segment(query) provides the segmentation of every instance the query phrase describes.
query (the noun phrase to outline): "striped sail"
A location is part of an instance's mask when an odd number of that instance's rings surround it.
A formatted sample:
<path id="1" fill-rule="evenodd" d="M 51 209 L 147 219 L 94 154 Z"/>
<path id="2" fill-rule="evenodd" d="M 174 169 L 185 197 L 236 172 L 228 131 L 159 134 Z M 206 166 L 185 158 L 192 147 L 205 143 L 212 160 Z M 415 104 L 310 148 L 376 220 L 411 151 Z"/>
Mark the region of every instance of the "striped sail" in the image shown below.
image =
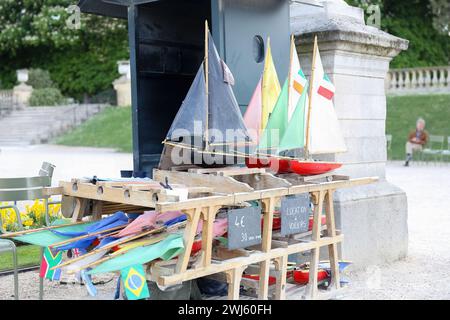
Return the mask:
<path id="1" fill-rule="evenodd" d="M 301 68 L 299 60 L 297 51 L 293 42 L 292 44 L 292 55 L 290 67 L 289 92 L 288 119 L 290 121 L 296 108 L 302 94 L 307 84 L 307 80 Z"/>
<path id="2" fill-rule="evenodd" d="M 317 47 L 316 55 L 314 79 L 312 86 L 311 104 L 309 154 L 322 154 L 346 152 L 347 150 L 341 131 L 333 103 L 334 87 L 329 78 L 324 71 L 319 50 Z"/>

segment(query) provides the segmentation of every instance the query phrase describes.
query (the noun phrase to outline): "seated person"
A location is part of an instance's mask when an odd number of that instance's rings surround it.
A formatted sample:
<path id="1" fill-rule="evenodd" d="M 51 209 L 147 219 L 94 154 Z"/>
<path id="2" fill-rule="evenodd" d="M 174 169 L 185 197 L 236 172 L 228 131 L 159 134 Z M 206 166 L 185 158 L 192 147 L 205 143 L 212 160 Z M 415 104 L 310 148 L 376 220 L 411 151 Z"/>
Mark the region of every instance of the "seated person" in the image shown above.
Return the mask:
<path id="1" fill-rule="evenodd" d="M 412 160 L 412 156 L 414 151 L 422 151 L 424 145 L 428 142 L 429 136 L 425 128 L 426 123 L 424 119 L 418 118 L 416 125 L 416 130 L 411 132 L 408 137 L 408 141 L 406 144 L 406 159 L 405 166 L 409 166 L 409 162 Z"/>

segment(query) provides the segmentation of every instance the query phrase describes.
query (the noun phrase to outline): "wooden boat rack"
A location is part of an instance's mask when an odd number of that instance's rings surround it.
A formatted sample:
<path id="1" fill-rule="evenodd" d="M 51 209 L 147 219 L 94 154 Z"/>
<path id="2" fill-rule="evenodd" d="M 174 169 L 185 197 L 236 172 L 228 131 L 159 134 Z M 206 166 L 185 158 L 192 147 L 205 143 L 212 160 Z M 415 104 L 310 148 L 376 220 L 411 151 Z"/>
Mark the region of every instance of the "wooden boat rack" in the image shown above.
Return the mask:
<path id="1" fill-rule="evenodd" d="M 80 220 L 84 215 L 83 205 L 84 201 L 93 201 L 93 217 L 98 220 L 104 212 L 102 204 L 128 205 L 132 208 L 143 208 L 154 209 L 161 213 L 172 211 L 183 211 L 187 216 L 187 223 L 184 233 L 185 250 L 176 261 L 154 262 L 148 265 L 149 274 L 148 278 L 156 282 L 161 286 L 169 286 L 206 276 L 225 274 L 228 285 L 228 299 L 239 299 L 240 286 L 243 273 L 249 267 L 259 266 L 258 299 L 269 299 L 269 274 L 276 275 L 274 299 L 286 299 L 286 277 L 289 255 L 310 251 L 310 277 L 304 298 L 317 299 L 319 294 L 317 277 L 320 248 L 328 247 L 332 281 L 329 288 L 340 289 L 338 257 L 338 244 L 343 241 L 343 235 L 336 229 L 333 205 L 334 190 L 359 186 L 376 182 L 378 178 L 374 177 L 353 179 L 343 176 L 323 176 L 304 178 L 294 175 L 275 176 L 262 169 L 232 168 L 220 169 L 179 168 L 172 171 L 154 170 L 154 180 L 147 183 L 105 182 L 91 183 L 87 180 L 74 179 L 69 182 L 60 182 L 60 190 L 65 197 L 73 197 L 76 203 L 73 215 L 73 221 Z M 213 224 L 220 209 L 245 205 L 250 201 L 260 201 L 264 218 L 262 233 L 262 243 L 255 247 L 230 251 L 223 247 L 217 246 L 213 247 Z M 314 204 L 313 217 L 313 227 L 307 240 L 296 237 L 281 241 L 274 236 L 272 229 L 275 208 L 284 196 L 309 193 Z M 191 253 L 200 219 L 203 220 L 202 241 L 202 248 L 197 259 L 192 262 Z M 173 189 L 184 186 L 188 193 L 188 199 L 183 201 L 159 185 L 167 181 Z M 321 225 L 323 211 L 326 216 L 326 226 Z"/>

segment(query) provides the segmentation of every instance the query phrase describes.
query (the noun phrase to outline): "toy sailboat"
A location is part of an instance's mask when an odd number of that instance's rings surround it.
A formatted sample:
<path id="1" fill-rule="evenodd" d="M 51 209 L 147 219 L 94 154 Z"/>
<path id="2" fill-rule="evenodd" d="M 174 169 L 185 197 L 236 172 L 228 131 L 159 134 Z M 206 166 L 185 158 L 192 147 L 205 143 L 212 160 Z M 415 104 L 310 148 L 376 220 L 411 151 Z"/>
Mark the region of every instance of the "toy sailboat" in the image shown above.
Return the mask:
<path id="1" fill-rule="evenodd" d="M 257 138 L 258 146 L 253 156 L 246 159 L 247 168 L 266 167 L 280 173 L 296 173 L 300 175 L 316 175 L 326 173 L 341 167 L 341 163 L 312 160 L 312 156 L 345 152 L 346 148 L 339 126 L 332 99 L 334 95 L 335 88 L 328 77 L 324 72 L 317 44 L 317 39 L 315 39 L 311 77 L 309 85 L 301 69 L 293 38 L 291 37 L 291 60 L 289 74 L 265 127 L 259 129 L 260 134 Z M 262 104 L 257 104 L 253 98 L 244 119 L 250 119 L 249 114 L 256 115 L 258 107 L 263 108 Z M 261 94 L 264 95 L 264 87 Z"/>
<path id="2" fill-rule="evenodd" d="M 164 142 L 165 147 L 160 162 L 160 169 L 168 169 L 174 165 L 173 150 L 177 154 L 184 151 L 184 155 L 180 164 L 194 164 L 200 166 L 221 166 L 235 164 L 239 159 L 243 162 L 244 154 L 237 151 L 239 147 L 245 146 L 251 141 L 236 99 L 232 89 L 234 82 L 233 76 L 223 60 L 221 60 L 209 31 L 207 22 L 205 22 L 205 58 L 199 69 L 190 89 L 175 118 Z"/>

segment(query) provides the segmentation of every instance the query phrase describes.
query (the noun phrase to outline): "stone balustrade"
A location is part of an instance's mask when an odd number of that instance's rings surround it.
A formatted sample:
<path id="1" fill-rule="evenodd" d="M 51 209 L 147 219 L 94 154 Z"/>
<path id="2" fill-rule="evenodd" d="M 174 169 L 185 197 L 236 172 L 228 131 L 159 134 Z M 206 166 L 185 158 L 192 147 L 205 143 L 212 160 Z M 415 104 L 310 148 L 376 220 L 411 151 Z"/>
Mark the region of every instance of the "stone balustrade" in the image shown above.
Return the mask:
<path id="1" fill-rule="evenodd" d="M 395 69 L 391 69 L 388 74 L 386 80 L 386 89 L 388 94 L 393 95 L 427 94 L 434 93 L 450 93 L 450 66 L 444 66 L 440 67 L 427 67 L 415 68 Z"/>
<path id="2" fill-rule="evenodd" d="M 13 90 L 0 90 L 0 118 L 1 118 L 7 115 L 17 108 L 17 104 L 13 94 Z"/>

